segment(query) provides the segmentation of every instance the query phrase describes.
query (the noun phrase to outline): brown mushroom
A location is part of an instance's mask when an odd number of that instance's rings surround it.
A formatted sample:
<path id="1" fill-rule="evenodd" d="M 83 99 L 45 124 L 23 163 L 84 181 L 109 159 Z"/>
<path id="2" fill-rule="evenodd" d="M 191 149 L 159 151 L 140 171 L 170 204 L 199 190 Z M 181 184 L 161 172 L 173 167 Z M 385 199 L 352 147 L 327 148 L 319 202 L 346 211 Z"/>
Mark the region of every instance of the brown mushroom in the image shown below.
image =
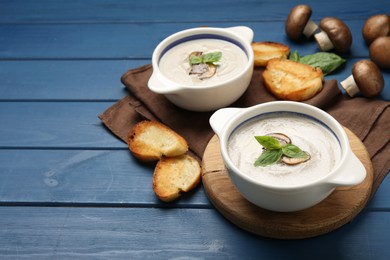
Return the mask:
<path id="1" fill-rule="evenodd" d="M 322 31 L 314 35 L 315 38 L 319 46 L 322 51 L 327 51 L 333 49 L 339 52 L 343 53 L 347 52 L 350 48 L 352 44 L 352 35 L 350 30 L 346 24 L 339 19 L 334 17 L 326 17 L 320 21 L 319 26 Z"/>
<path id="2" fill-rule="evenodd" d="M 304 156 L 300 157 L 291 157 L 283 156 L 281 160 L 282 160 L 282 162 L 288 165 L 296 165 L 307 161 L 311 159 L 311 157 L 309 153 L 304 151 Z"/>
<path id="3" fill-rule="evenodd" d="M 369 55 L 371 60 L 381 68 L 384 69 L 390 69 L 390 37 L 381 36 L 374 40 L 371 44 L 369 48 Z"/>
<path id="4" fill-rule="evenodd" d="M 189 73 L 191 75 L 197 75 L 199 79 L 203 80 L 204 79 L 212 77 L 216 72 L 216 67 L 214 64 L 210 63 L 199 63 L 197 64 L 193 64 Z M 200 57 L 202 56 L 203 52 L 197 51 L 190 53 L 189 58 L 190 59 L 195 56 Z"/>
<path id="5" fill-rule="evenodd" d="M 388 15 L 384 14 L 377 14 L 379 15 L 375 15 L 368 18 L 365 23 L 362 30 L 362 35 L 365 41 L 368 45 L 372 43 L 375 39 L 381 36 L 389 36 L 390 34 L 390 18 Z"/>
<path id="6" fill-rule="evenodd" d="M 369 60 L 360 60 L 353 65 L 352 70 L 352 74 L 346 79 L 340 83 L 345 90 L 349 96 L 354 97 L 357 93 L 361 92 L 363 96 L 368 97 L 374 97 L 380 94 L 384 87 L 384 78 L 380 70 L 377 65 L 373 62 Z"/>
<path id="7" fill-rule="evenodd" d="M 216 72 L 216 67 L 217 69 L 216 65 L 215 65 L 211 63 L 207 63 L 206 66 L 207 64 L 207 71 L 204 72 L 197 77 L 202 80 L 208 78 L 212 77 Z"/>
<path id="8" fill-rule="evenodd" d="M 274 138 L 279 141 L 280 144 L 283 145 L 289 144 L 291 143 L 291 139 L 286 135 L 282 133 L 270 133 L 266 135 L 269 136 L 270 136 Z"/>
<path id="9" fill-rule="evenodd" d="M 293 8 L 290 12 L 286 21 L 285 28 L 288 37 L 293 40 L 298 40 L 303 34 L 309 39 L 314 33 L 318 27 L 310 18 L 312 13 L 312 9 L 307 5 L 301 4 L 303 5 L 298 5 Z"/>

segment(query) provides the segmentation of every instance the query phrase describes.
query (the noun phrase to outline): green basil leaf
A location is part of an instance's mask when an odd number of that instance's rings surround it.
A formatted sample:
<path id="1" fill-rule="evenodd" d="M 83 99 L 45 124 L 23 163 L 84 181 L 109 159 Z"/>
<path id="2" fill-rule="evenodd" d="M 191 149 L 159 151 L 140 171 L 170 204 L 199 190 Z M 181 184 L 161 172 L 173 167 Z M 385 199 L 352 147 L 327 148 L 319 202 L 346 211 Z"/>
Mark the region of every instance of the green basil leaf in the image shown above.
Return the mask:
<path id="1" fill-rule="evenodd" d="M 305 64 L 309 65 L 316 68 L 316 67 L 320 67 L 324 75 L 330 74 L 332 72 L 338 68 L 347 61 L 334 53 L 324 52 L 317 52 L 317 53 L 304 56 L 299 59 L 299 62 Z"/>
<path id="2" fill-rule="evenodd" d="M 300 148 L 295 145 L 291 144 L 287 144 L 281 148 L 282 152 L 282 153 L 287 156 L 293 158 L 300 158 L 306 156 L 305 152 L 300 149 Z"/>
<path id="3" fill-rule="evenodd" d="M 276 139 L 270 136 L 255 136 L 256 140 L 266 149 L 270 149 L 271 150 L 276 149 L 280 149 L 281 147 L 281 146 L 280 142 Z"/>
<path id="4" fill-rule="evenodd" d="M 299 62 L 300 60 L 300 56 L 297 50 L 296 50 L 290 54 L 289 59 L 293 61 Z"/>
<path id="5" fill-rule="evenodd" d="M 222 55 L 222 52 L 213 52 L 211 53 L 207 53 L 202 55 L 203 63 L 212 63 L 217 62 L 221 59 Z"/>
<path id="6" fill-rule="evenodd" d="M 191 65 L 198 64 L 202 63 L 202 57 L 200 56 L 192 56 L 190 59 L 190 63 Z"/>
<path id="7" fill-rule="evenodd" d="M 278 149 L 274 150 L 264 150 L 257 160 L 256 160 L 254 164 L 256 167 L 259 166 L 266 166 L 271 165 L 277 162 L 281 159 L 282 155 L 282 151 L 281 149 Z"/>

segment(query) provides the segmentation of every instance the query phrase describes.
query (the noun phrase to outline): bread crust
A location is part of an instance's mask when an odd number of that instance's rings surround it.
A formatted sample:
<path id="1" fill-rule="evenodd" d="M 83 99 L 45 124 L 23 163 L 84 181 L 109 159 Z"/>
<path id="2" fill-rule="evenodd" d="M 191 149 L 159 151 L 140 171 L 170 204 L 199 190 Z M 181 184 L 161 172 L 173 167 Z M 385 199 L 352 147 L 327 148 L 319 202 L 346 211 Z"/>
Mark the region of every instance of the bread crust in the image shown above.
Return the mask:
<path id="1" fill-rule="evenodd" d="M 143 120 L 136 124 L 128 136 L 128 145 L 129 149 L 135 157 L 142 161 L 155 161 L 160 159 L 164 156 L 171 157 L 182 155 L 188 151 L 188 144 L 184 138 L 165 125 L 156 121 Z"/>
<path id="2" fill-rule="evenodd" d="M 288 56 L 290 52 L 290 48 L 286 45 L 280 43 L 267 41 L 263 41 L 265 42 L 252 42 L 251 46 L 254 52 L 254 65 L 257 66 L 266 66 L 269 60 L 273 59 L 274 58 L 278 58 L 287 59 Z"/>
<path id="3" fill-rule="evenodd" d="M 182 193 L 187 192 L 195 188 L 200 181 L 201 177 L 201 168 L 197 160 L 188 154 L 185 154 L 180 156 L 174 157 L 163 157 L 157 164 L 153 176 L 153 190 L 159 199 L 166 202 L 170 202 L 180 197 Z"/>
<path id="4" fill-rule="evenodd" d="M 308 65 L 293 61 L 284 59 L 271 59 L 268 63 L 266 68 L 263 73 L 263 80 L 266 87 L 273 95 L 280 99 L 295 101 L 303 101 L 309 99 L 317 94 L 322 90 L 324 77 L 320 68 L 314 68 Z"/>

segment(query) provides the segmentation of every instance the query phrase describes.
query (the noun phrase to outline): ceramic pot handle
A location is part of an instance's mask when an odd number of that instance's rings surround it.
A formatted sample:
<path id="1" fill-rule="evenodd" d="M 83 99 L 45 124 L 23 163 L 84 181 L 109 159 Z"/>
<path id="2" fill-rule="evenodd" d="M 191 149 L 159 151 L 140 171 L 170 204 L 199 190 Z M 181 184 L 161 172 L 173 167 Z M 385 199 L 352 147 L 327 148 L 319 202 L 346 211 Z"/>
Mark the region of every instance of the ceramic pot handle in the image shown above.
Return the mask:
<path id="1" fill-rule="evenodd" d="M 253 41 L 254 33 L 252 29 L 248 27 L 244 26 L 234 26 L 236 27 L 232 27 L 226 28 L 226 29 L 233 32 L 237 34 L 243 38 L 249 43 L 250 43 Z"/>
<path id="2" fill-rule="evenodd" d="M 214 132 L 220 137 L 222 133 L 222 131 L 227 122 L 235 115 L 243 109 L 241 108 L 222 108 L 213 113 L 209 120 L 209 122 Z"/>
<path id="3" fill-rule="evenodd" d="M 344 165 L 340 166 L 343 168 L 339 169 L 339 173 L 335 177 L 328 180 L 327 183 L 337 187 L 338 186 L 351 186 L 356 185 L 360 183 L 365 179 L 366 175 L 366 170 L 363 164 L 362 163 L 351 150 L 350 150 Z"/>
<path id="4" fill-rule="evenodd" d="M 149 79 L 148 84 L 149 89 L 154 92 L 156 93 L 163 94 L 168 94 L 177 93 L 179 92 L 181 88 L 172 84 L 173 85 L 169 85 L 163 82 L 164 81 L 160 79 L 159 74 L 158 72 L 154 71 Z"/>

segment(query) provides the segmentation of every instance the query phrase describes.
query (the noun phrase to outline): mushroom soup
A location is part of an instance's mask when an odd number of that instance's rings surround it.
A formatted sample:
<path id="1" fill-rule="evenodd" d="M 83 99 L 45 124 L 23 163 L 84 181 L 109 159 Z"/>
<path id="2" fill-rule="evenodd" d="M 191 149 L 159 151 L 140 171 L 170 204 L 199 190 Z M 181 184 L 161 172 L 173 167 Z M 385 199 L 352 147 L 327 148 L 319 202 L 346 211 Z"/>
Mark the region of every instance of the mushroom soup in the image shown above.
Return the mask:
<path id="1" fill-rule="evenodd" d="M 231 42 L 219 39 L 202 38 L 181 43 L 168 50 L 161 58 L 159 62 L 159 69 L 167 78 L 179 84 L 189 86 L 208 86 L 220 83 L 228 80 L 243 72 L 248 62 L 247 56 L 241 48 L 235 44 Z M 192 65 L 190 64 L 189 59 L 190 55 L 195 52 L 205 53 L 203 54 L 221 52 L 221 58 L 216 64 L 216 70 L 214 75 L 206 78 L 202 78 L 190 73 Z"/>
<path id="2" fill-rule="evenodd" d="M 249 120 L 235 129 L 231 135 L 228 142 L 228 150 L 229 156 L 235 166 L 241 170 L 242 172 L 266 185 L 285 187 L 305 184 L 321 178 L 330 173 L 341 158 L 341 149 L 337 137 L 322 123 L 315 119 L 302 114 L 289 112 L 274 112 L 261 115 Z M 264 149 L 255 138 L 255 136 L 261 136 L 270 134 L 271 133 L 280 133 L 290 138 L 292 143 L 297 146 L 310 155 L 310 160 L 294 165 L 288 165 L 280 161 L 274 164 L 265 166 L 255 166 L 254 162 L 257 160 Z"/>

